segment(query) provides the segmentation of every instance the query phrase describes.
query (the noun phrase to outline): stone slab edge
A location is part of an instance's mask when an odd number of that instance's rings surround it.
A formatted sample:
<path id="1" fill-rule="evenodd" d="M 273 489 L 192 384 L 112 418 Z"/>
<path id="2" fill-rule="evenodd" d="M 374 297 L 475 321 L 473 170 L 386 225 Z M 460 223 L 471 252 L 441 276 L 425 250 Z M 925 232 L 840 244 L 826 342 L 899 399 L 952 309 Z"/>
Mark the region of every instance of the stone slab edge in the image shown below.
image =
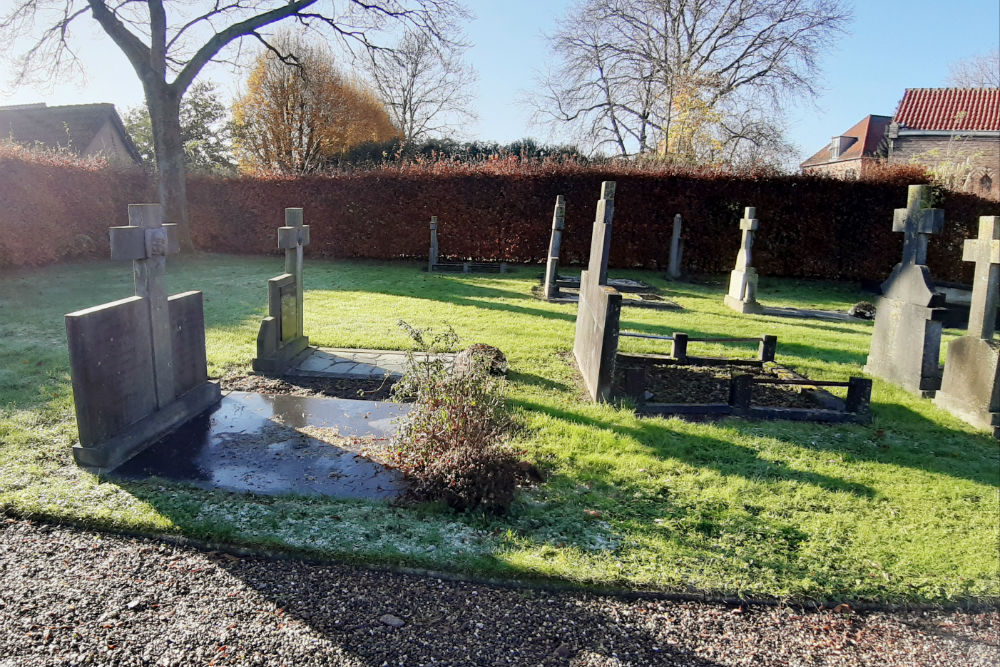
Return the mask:
<path id="1" fill-rule="evenodd" d="M 77 464 L 97 473 L 107 472 L 119 466 L 186 422 L 213 407 L 221 401 L 221 391 L 219 385 L 213 382 L 207 382 L 183 394 L 167 406 L 130 425 L 114 437 L 95 446 L 87 447 L 73 445 L 73 457 Z"/>
<path id="2" fill-rule="evenodd" d="M 300 363 L 304 357 L 314 349 L 309 347 L 308 337 L 302 336 L 283 343 L 275 355 L 271 357 L 252 359 L 252 370 L 267 373 L 281 373 L 294 363 Z"/>

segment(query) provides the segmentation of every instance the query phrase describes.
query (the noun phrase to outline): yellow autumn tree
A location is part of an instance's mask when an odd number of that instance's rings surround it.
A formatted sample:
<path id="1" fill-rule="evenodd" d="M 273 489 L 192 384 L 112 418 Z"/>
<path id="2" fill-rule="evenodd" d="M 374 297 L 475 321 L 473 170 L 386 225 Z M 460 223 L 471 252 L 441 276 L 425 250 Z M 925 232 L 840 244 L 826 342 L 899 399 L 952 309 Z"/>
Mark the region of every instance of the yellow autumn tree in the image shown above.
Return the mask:
<path id="1" fill-rule="evenodd" d="M 385 109 L 369 89 L 346 76 L 336 66 L 329 52 L 298 37 L 286 35 L 277 40 L 277 52 L 267 51 L 259 55 L 247 82 L 247 92 L 234 103 L 234 145 L 241 171 L 277 171 L 285 173 L 308 173 L 321 170 L 338 156 L 353 147 L 368 142 L 383 142 L 400 136 L 399 130 L 393 126 Z"/>

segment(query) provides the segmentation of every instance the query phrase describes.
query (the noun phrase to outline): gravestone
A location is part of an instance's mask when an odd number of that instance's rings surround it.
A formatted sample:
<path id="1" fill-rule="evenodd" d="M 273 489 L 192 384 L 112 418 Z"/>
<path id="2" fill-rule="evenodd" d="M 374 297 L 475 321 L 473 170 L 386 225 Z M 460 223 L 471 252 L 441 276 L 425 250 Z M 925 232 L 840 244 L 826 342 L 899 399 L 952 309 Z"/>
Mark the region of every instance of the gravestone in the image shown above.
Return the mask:
<path id="1" fill-rule="evenodd" d="M 602 182 L 601 197 L 598 203 L 593 227 L 588 269 L 581 272 L 581 280 L 574 346 L 574 354 L 589 394 L 593 400 L 606 401 L 610 397 L 618 345 L 619 325 L 622 298 L 619 292 L 607 284 L 607 272 L 614 207 L 615 181 Z"/>
<path id="2" fill-rule="evenodd" d="M 682 265 L 683 239 L 681 238 L 682 226 L 682 217 L 680 213 L 674 215 L 669 259 L 668 266 L 668 276 L 673 279 L 679 278 L 682 272 L 681 265 Z"/>
<path id="3" fill-rule="evenodd" d="M 565 220 L 565 200 L 563 195 L 557 195 L 553 216 L 550 244 L 548 253 L 543 291 L 544 297 L 549 300 L 559 296 L 558 278 L 558 270 L 561 241 Z"/>
<path id="4" fill-rule="evenodd" d="M 739 226 L 742 231 L 741 247 L 737 257 L 735 268 L 731 273 L 729 289 L 724 301 L 727 306 L 741 313 L 760 313 L 763 309 L 756 299 L 758 277 L 752 261 L 752 247 L 755 233 L 759 227 L 759 222 L 755 217 L 755 207 L 747 207 Z"/>
<path id="5" fill-rule="evenodd" d="M 303 208 L 285 208 L 285 226 L 278 228 L 278 247 L 285 250 L 284 273 L 268 280 L 268 316 L 262 319 L 257 340 L 257 356 L 252 363 L 253 370 L 269 373 L 282 373 L 308 346 L 308 339 L 303 333 L 303 248 L 310 243 L 309 226 L 303 224 Z"/>
<path id="6" fill-rule="evenodd" d="M 941 230 L 945 214 L 941 209 L 925 208 L 922 204 L 929 193 L 927 186 L 909 186 L 907 208 L 894 211 L 893 231 L 904 233 L 903 257 L 882 287 L 883 295 L 877 300 L 874 333 L 864 372 L 902 386 L 909 391 L 930 398 L 941 385 L 939 362 L 944 296 L 937 293 L 926 265 L 927 237 Z"/>
<path id="7" fill-rule="evenodd" d="M 432 216 L 430 222 L 430 245 L 428 265 L 428 271 L 431 272 L 438 263 L 438 255 L 439 251 L 437 231 L 438 223 L 436 216 Z"/>
<path id="8" fill-rule="evenodd" d="M 202 293 L 194 291 L 167 297 L 165 279 L 166 255 L 178 252 L 176 225 L 162 224 L 162 210 L 159 204 L 129 205 L 129 226 L 110 227 L 111 259 L 133 261 L 135 296 L 65 315 L 74 398 L 80 443 L 72 449 L 76 463 L 103 471 L 113 469 L 174 429 L 218 403 L 221 396 L 218 384 L 208 383 Z"/>
<path id="9" fill-rule="evenodd" d="M 997 307 L 1000 300 L 1000 216 L 982 216 L 979 221 L 978 238 L 964 241 L 963 261 L 976 263 L 968 333 L 949 344 L 941 388 L 933 401 L 974 426 L 989 429 L 994 437 L 1000 438 L 1000 341 L 994 340 Z"/>

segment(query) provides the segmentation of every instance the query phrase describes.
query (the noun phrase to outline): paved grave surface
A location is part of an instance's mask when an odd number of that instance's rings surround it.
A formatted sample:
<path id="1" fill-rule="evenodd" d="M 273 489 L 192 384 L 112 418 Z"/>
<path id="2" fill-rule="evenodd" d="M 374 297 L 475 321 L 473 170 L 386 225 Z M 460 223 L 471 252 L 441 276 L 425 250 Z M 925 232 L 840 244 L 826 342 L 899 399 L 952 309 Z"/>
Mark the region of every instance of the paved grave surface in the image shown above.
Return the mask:
<path id="1" fill-rule="evenodd" d="M 386 377 L 399 378 L 405 371 L 408 360 L 406 351 L 397 351 L 332 348 L 313 348 L 309 353 L 298 359 L 296 363 L 285 370 L 283 375 L 311 377 L 325 377 L 343 379 L 378 379 Z M 453 353 L 440 353 L 436 355 L 429 355 L 425 353 L 413 353 L 414 358 L 419 361 L 429 356 L 442 358 L 449 363 L 456 357 Z"/>
<path id="2" fill-rule="evenodd" d="M 193 484 L 201 488 L 275 495 L 288 493 L 354 498 L 393 498 L 405 487 L 402 475 L 365 457 L 351 437 L 387 438 L 396 430 L 394 419 L 406 413 L 410 407 L 402 404 L 329 398 L 231 392 L 215 411 L 191 422 L 118 468 L 112 475 L 129 479 L 142 479 L 154 476 Z"/>
<path id="3" fill-rule="evenodd" d="M 789 307 L 763 307 L 760 314 L 782 317 L 786 317 L 808 319 L 818 319 L 836 321 L 849 321 L 856 322 L 861 320 L 852 316 L 845 312 L 814 309 L 808 309 Z"/>

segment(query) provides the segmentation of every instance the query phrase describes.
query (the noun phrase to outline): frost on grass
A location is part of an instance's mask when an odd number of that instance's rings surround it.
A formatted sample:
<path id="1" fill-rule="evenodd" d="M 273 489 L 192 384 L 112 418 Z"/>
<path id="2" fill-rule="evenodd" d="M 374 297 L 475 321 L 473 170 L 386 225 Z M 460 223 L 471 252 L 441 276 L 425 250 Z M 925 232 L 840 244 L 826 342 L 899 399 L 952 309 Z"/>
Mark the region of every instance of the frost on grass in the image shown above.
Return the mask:
<path id="1" fill-rule="evenodd" d="M 497 541 L 489 532 L 474 529 L 462 523 L 443 518 L 410 516 L 395 508 L 374 504 L 339 503 L 308 505 L 301 503 L 263 504 L 234 502 L 204 504 L 194 518 L 194 522 L 208 527 L 226 523 L 234 532 L 234 536 L 250 541 L 276 541 L 291 547 L 331 553 L 349 552 L 370 555 L 421 555 L 435 560 L 460 555 L 473 556 L 494 553 Z"/>

